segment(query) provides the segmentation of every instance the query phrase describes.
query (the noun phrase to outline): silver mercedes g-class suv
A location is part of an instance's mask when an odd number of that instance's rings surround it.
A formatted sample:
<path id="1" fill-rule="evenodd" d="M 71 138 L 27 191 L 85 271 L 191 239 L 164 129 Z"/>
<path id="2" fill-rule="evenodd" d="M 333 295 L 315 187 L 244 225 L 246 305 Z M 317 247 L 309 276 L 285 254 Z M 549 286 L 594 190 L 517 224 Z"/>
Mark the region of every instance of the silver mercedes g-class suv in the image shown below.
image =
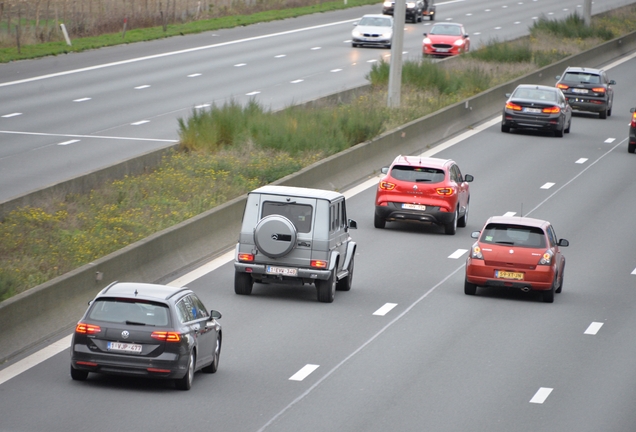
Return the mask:
<path id="1" fill-rule="evenodd" d="M 347 218 L 345 198 L 341 193 L 316 189 L 268 185 L 249 192 L 235 255 L 235 294 L 247 295 L 251 294 L 254 282 L 300 285 L 313 283 L 317 290 L 317 301 L 329 303 L 333 302 L 336 290 L 343 291 L 350 290 L 353 277 L 356 244 L 349 235 L 349 229 L 357 229 L 357 223 Z"/>

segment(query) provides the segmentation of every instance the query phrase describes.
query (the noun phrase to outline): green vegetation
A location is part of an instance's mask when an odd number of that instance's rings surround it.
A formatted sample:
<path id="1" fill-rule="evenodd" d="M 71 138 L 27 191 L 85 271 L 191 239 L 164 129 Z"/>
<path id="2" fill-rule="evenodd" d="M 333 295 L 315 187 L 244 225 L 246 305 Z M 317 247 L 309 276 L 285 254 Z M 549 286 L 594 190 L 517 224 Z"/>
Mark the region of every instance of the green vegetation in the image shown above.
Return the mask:
<path id="1" fill-rule="evenodd" d="M 555 55 L 570 55 L 588 48 L 599 41 L 594 38 L 568 40 L 554 34 L 533 29 L 531 38 L 510 43 L 494 42 L 483 48 L 487 55 L 479 52 L 444 62 L 406 62 L 403 68 L 402 107 L 393 109 L 385 107 L 389 65 L 383 62 L 374 65 L 368 77 L 373 89 L 349 104 L 319 107 L 289 107 L 279 112 L 269 112 L 253 101 L 245 106 L 232 102 L 223 106 L 193 111 L 190 117 L 179 121 L 180 150 L 167 155 L 161 165 L 150 174 L 126 178 L 107 184 L 87 195 L 70 195 L 62 202 L 51 202 L 40 208 L 24 208 L 11 212 L 0 224 L 0 299 L 9 297 L 119 249 L 133 242 L 213 208 L 219 204 L 298 170 L 321 159 L 453 103 L 538 68 L 542 60 Z M 636 17 L 636 6 L 621 10 L 615 22 L 609 15 L 602 18 L 616 35 L 632 31 L 630 24 Z M 498 52 L 506 52 L 509 56 L 519 59 L 517 63 L 495 61 Z M 547 47 L 559 46 L 559 54 Z M 530 58 L 526 54 L 529 46 L 531 50 Z M 631 21 L 623 18 L 630 13 Z"/>

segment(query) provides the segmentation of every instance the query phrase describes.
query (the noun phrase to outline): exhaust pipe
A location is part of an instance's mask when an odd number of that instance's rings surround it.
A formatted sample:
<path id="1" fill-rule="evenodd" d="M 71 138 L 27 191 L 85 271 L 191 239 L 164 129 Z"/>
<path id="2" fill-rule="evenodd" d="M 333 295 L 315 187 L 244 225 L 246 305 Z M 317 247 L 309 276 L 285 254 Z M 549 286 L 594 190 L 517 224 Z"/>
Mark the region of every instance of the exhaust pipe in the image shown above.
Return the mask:
<path id="1" fill-rule="evenodd" d="M 529 292 L 530 290 L 530 288 L 528 287 L 523 287 L 522 286 L 521 291 L 525 292 Z"/>

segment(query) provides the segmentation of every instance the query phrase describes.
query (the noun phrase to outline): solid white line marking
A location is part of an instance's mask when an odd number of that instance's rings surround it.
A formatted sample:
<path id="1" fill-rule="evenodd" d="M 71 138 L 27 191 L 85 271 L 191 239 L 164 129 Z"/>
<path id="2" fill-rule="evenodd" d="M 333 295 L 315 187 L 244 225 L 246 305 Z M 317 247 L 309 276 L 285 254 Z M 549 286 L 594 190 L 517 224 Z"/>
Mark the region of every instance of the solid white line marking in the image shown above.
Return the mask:
<path id="1" fill-rule="evenodd" d="M 256 95 L 262 93 L 259 91 L 252 91 L 254 92 L 246 93 L 247 96 L 251 96 Z"/>
<path id="2" fill-rule="evenodd" d="M 553 388 L 547 388 L 541 387 L 535 394 L 533 397 L 530 401 L 530 403 L 535 403 L 540 404 L 544 403 L 547 398 L 553 390 Z"/>
<path id="3" fill-rule="evenodd" d="M 22 135 L 43 136 L 60 137 L 79 138 L 91 138 L 104 139 L 123 140 L 146 141 L 175 143 L 179 140 L 162 139 L 144 138 L 109 136 L 88 135 L 66 134 L 40 133 L 34 132 L 12 131 L 0 130 L 0 134 L 11 134 Z"/>
<path id="4" fill-rule="evenodd" d="M 133 88 L 138 90 L 141 89 L 145 89 L 150 87 L 150 85 L 142 85 L 140 86 L 135 87 Z"/>
<path id="5" fill-rule="evenodd" d="M 59 143 L 57 144 L 63 146 L 75 143 L 81 141 L 76 139 L 75 140 L 71 140 Z"/>
<path id="6" fill-rule="evenodd" d="M 4 118 L 8 118 L 22 115 L 22 113 L 20 113 L 16 112 L 16 113 L 7 114 L 2 116 Z"/>
<path id="7" fill-rule="evenodd" d="M 366 61 L 369 63 L 373 63 L 378 61 L 377 59 L 374 59 Z"/>
<path id="8" fill-rule="evenodd" d="M 592 322 L 585 331 L 584 334 L 592 335 L 596 335 L 600 329 L 603 325 L 603 323 L 599 322 Z"/>
<path id="9" fill-rule="evenodd" d="M 198 105 L 193 108 L 198 109 L 206 108 L 211 106 L 211 104 L 200 104 L 202 105 Z"/>
<path id="10" fill-rule="evenodd" d="M 140 125 L 151 122 L 148 120 L 143 120 L 136 122 L 130 124 L 134 126 Z"/>
<path id="11" fill-rule="evenodd" d="M 517 212 L 509 211 L 511 212 L 507 212 L 502 216 L 506 217 L 510 217 L 515 215 L 516 213 Z"/>
<path id="12" fill-rule="evenodd" d="M 468 252 L 468 250 L 464 249 L 459 249 L 455 251 L 455 252 L 448 256 L 448 258 L 454 259 L 458 259 Z"/>
<path id="13" fill-rule="evenodd" d="M 42 349 L 20 361 L 0 371 L 0 385 L 27 370 L 43 362 L 61 352 L 69 349 L 71 343 L 72 335 L 68 335 L 62 339 Z"/>
<path id="14" fill-rule="evenodd" d="M 395 307 L 398 305 L 395 303 L 387 303 L 373 313 L 373 315 L 378 316 L 384 316 Z"/>
<path id="15" fill-rule="evenodd" d="M 585 163 L 585 162 L 589 159 L 585 158 L 581 158 L 579 159 L 574 163 L 581 164 Z"/>
<path id="16" fill-rule="evenodd" d="M 319 367 L 319 365 L 307 364 L 301 369 L 289 378 L 289 380 L 297 381 L 301 381 L 303 380 L 314 371 Z"/>
<path id="17" fill-rule="evenodd" d="M 610 144 L 614 142 L 615 140 L 615 138 L 609 138 L 605 140 L 604 143 L 608 143 Z"/>
<path id="18" fill-rule="evenodd" d="M 192 78 L 193 77 L 197 77 L 203 75 L 200 73 L 193 73 L 195 74 L 191 74 L 186 77 Z"/>
<path id="19" fill-rule="evenodd" d="M 82 102 L 91 100 L 91 98 L 90 97 L 86 97 L 84 98 L 80 98 L 72 101 L 75 102 Z"/>
<path id="20" fill-rule="evenodd" d="M 542 186 L 541 185 L 541 189 L 550 189 L 553 185 L 554 187 L 555 183 L 548 182 L 546 183 Z"/>
<path id="21" fill-rule="evenodd" d="M 320 47 L 315 47 L 311 48 L 311 50 L 319 50 L 322 48 Z"/>

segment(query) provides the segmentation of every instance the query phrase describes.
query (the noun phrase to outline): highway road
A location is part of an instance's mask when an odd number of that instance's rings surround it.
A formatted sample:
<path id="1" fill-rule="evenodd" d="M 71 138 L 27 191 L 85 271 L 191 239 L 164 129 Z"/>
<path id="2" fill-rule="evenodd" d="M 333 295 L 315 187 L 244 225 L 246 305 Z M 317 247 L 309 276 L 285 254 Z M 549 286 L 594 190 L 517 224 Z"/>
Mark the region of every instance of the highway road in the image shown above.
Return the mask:
<path id="1" fill-rule="evenodd" d="M 27 61 L 0 64 L 0 203 L 4 201 L 172 144 L 178 139 L 178 118 L 187 118 L 194 109 L 203 109 L 213 104 L 221 105 L 232 99 L 242 103 L 250 99 L 258 100 L 263 106 L 277 109 L 365 84 L 372 63 L 391 54 L 389 50 L 373 48 L 352 49 L 350 42 L 352 23 L 365 13 L 380 13 L 379 5 L 369 6 L 226 30 Z M 543 15 L 557 20 L 582 9 L 583 0 L 451 0 L 437 2 L 438 21 L 463 22 L 471 35 L 473 47 L 493 39 L 509 39 L 526 34 L 531 23 Z M 431 23 L 425 20 L 424 24 L 405 24 L 404 58 L 420 58 L 422 34 Z M 595 1 L 592 12 L 597 13 L 627 4 L 630 0 Z"/>
<path id="2" fill-rule="evenodd" d="M 219 372 L 211 376 L 197 372 L 191 392 L 179 392 L 170 383 L 91 375 L 86 382 L 73 382 L 69 375 L 68 337 L 0 370 L 0 432 L 148 430 L 191 430 L 303 432 L 338 431 L 533 432 L 537 431 L 622 432 L 635 430 L 636 414 L 633 410 L 636 348 L 632 334 L 636 325 L 636 237 L 631 216 L 636 213 L 636 184 L 632 180 L 636 156 L 626 153 L 629 108 L 636 105 L 633 71 L 636 67 L 635 54 L 622 63 L 610 66 L 609 76 L 617 81 L 613 115 L 606 120 L 582 113 L 574 116 L 571 133 L 562 138 L 535 132 L 501 133 L 497 116 L 460 138 L 425 153 L 456 160 L 465 174 L 474 174 L 469 224 L 450 237 L 434 226 L 388 224 L 384 231 L 373 228 L 374 179 L 347 192 L 349 217 L 357 220 L 359 228 L 351 233 L 358 243 L 353 290 L 337 293 L 334 304 L 317 303 L 313 287 L 255 286 L 252 296 L 236 296 L 233 291 L 233 267 L 227 255 L 173 283 L 192 287 L 209 307 L 223 312 L 224 343 Z M 547 219 L 553 223 L 558 237 L 570 240 L 563 291 L 552 304 L 543 303 L 539 294 L 479 289 L 476 297 L 463 294 L 464 260 L 473 242 L 469 233 L 480 229 L 487 217 L 508 213 Z"/>

